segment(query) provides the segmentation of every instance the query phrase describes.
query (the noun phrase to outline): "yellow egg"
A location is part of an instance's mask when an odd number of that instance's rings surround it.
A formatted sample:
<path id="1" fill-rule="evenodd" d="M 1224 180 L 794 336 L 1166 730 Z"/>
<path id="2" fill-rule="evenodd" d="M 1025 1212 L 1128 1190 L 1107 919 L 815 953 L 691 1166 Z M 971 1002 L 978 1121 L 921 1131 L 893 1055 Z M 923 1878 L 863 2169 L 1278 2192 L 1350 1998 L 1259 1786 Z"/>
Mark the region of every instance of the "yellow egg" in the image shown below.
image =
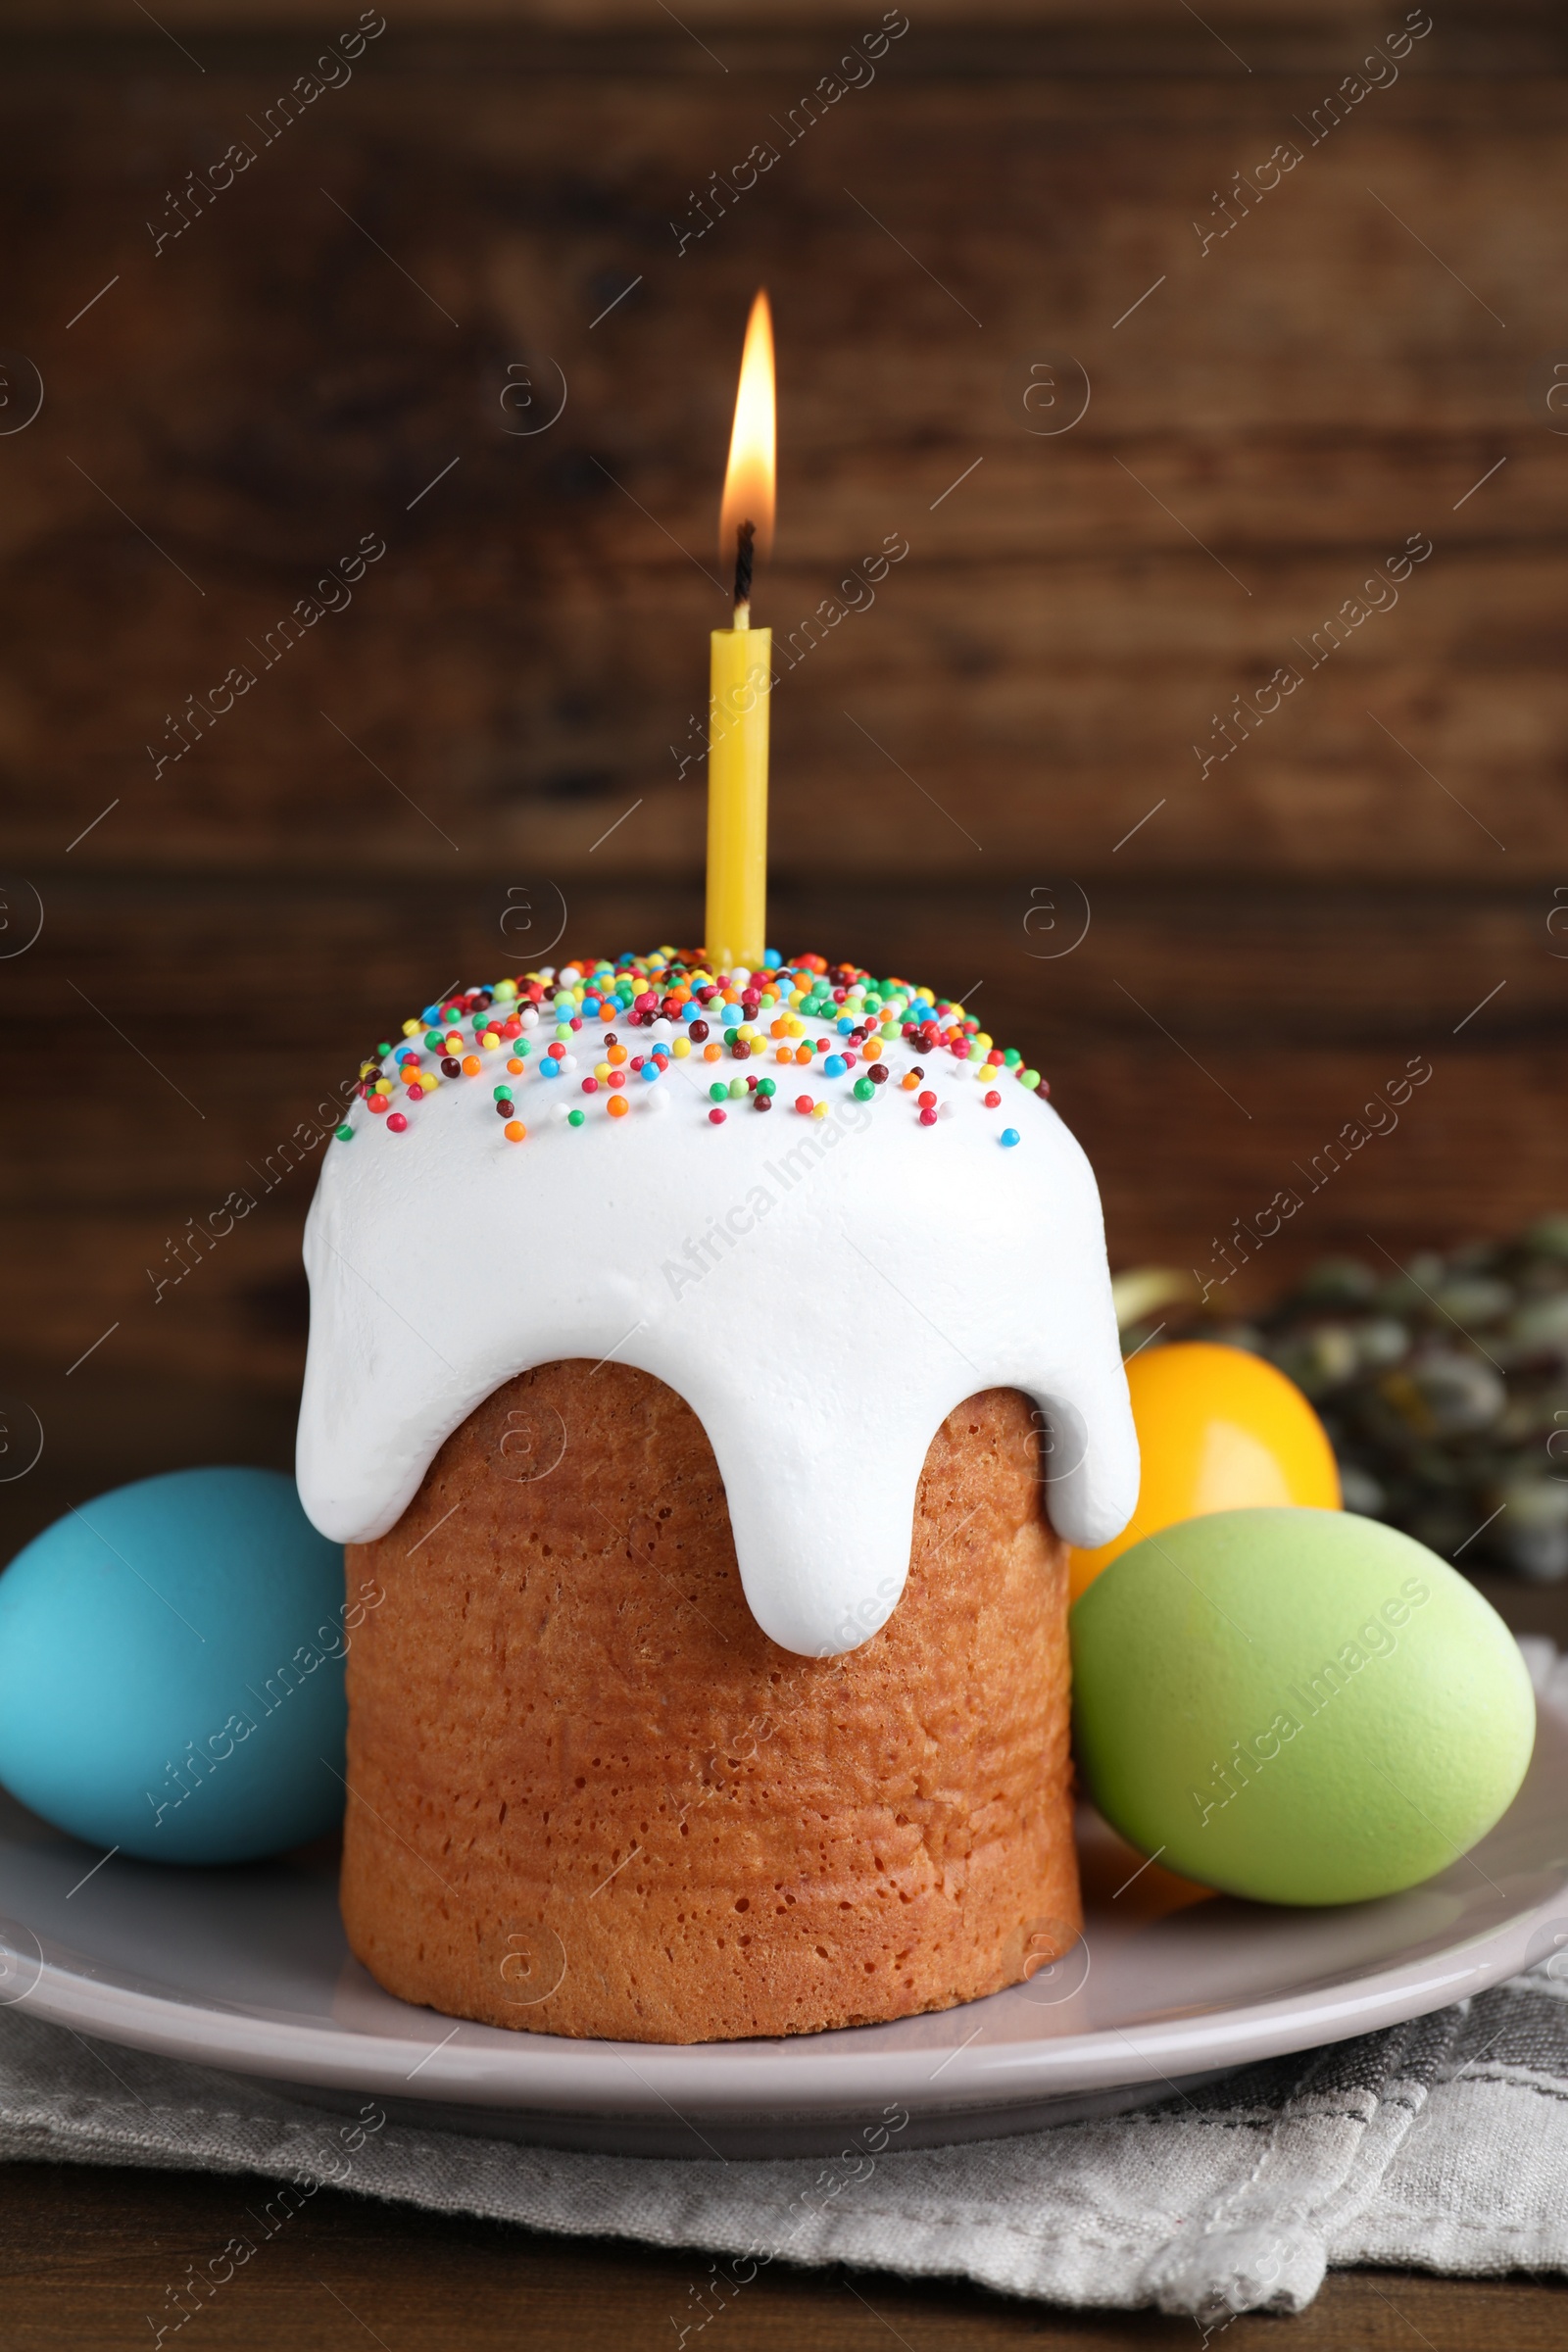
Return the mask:
<path id="1" fill-rule="evenodd" d="M 1109 1562 L 1145 1538 L 1186 1519 L 1215 1512 L 1277 1504 L 1341 1509 L 1342 1496 L 1337 1465 L 1324 1428 L 1302 1393 L 1275 1366 L 1245 1350 L 1205 1342 L 1185 1342 L 1147 1350 L 1129 1361 L 1127 1373 L 1142 1463 L 1139 1502 L 1123 1534 L 1102 1547 L 1070 1550 L 1070 1594 L 1075 1601 Z"/>

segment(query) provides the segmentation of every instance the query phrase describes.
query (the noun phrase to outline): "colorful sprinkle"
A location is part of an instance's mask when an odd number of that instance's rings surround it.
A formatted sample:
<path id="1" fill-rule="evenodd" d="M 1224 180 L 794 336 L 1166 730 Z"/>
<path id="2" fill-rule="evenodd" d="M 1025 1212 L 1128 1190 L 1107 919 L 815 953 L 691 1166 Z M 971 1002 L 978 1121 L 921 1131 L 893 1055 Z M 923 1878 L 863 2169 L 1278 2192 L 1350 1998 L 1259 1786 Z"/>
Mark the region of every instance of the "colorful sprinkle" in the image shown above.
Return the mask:
<path id="1" fill-rule="evenodd" d="M 926 1082 L 926 1067 L 937 1054 L 978 1080 L 984 1108 L 1001 1108 L 1000 1083 L 1009 1071 L 1023 1091 L 1048 1100 L 1051 1087 L 1014 1047 L 1001 1047 L 960 1004 L 922 987 L 808 954 L 787 960 L 773 950 L 754 968 L 712 972 L 697 954 L 664 948 L 645 956 L 595 957 L 461 989 L 403 1020 L 360 1068 L 357 1093 L 391 1131 L 405 1132 L 411 1121 L 388 1101 L 405 1093 L 410 1106 L 433 1094 L 443 1080 L 481 1074 L 484 1054 L 496 1053 L 513 1082 L 535 1070 L 554 1080 L 576 1072 L 574 1051 L 592 1074 L 579 1079 L 578 1108 L 558 1101 L 549 1115 L 553 1123 L 586 1124 L 583 1101 L 604 1095 L 610 1116 L 627 1115 L 627 1079 L 640 1077 L 646 1109 L 681 1113 L 688 1099 L 683 1087 L 659 1088 L 656 1080 L 694 1053 L 709 1064 L 729 1058 L 733 1077 L 710 1069 L 708 1117 L 722 1125 L 727 1103 L 749 1100 L 760 1111 L 789 1101 L 801 1117 L 827 1118 L 839 1094 L 865 1103 L 890 1080 L 911 1095 L 922 1126 L 967 1116 L 967 1091 L 939 1095 Z M 514 1134 L 516 1087 L 507 1082 L 490 1090 L 497 1114 Z M 804 1073 L 815 1065 L 826 1097 L 788 1093 L 787 1069 Z M 541 1030 L 549 1048 L 533 1062 L 523 1032 Z M 1023 1137 L 1008 1127 L 998 1138 L 1010 1150 Z M 347 1143 L 358 1129 L 347 1121 L 334 1132 Z M 780 1078 L 756 1074 L 772 1064 Z"/>
<path id="2" fill-rule="evenodd" d="M 514 1120 L 509 1122 L 504 1131 L 507 1140 L 514 1144 L 522 1142 L 526 1137 L 527 1129 L 521 1121 Z"/>

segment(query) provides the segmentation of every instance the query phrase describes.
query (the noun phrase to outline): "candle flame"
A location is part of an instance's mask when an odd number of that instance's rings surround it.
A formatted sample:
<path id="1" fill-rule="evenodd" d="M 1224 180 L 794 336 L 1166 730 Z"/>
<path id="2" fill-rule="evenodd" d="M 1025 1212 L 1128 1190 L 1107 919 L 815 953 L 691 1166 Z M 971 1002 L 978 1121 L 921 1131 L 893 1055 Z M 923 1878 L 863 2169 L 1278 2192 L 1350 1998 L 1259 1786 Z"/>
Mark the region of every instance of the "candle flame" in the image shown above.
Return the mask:
<path id="1" fill-rule="evenodd" d="M 775 495 L 775 409 L 772 323 L 765 290 L 760 290 L 753 301 L 744 345 L 733 426 L 720 514 L 720 561 L 726 569 L 735 564 L 737 527 L 748 521 L 755 525 L 757 557 L 765 558 L 771 549 Z"/>

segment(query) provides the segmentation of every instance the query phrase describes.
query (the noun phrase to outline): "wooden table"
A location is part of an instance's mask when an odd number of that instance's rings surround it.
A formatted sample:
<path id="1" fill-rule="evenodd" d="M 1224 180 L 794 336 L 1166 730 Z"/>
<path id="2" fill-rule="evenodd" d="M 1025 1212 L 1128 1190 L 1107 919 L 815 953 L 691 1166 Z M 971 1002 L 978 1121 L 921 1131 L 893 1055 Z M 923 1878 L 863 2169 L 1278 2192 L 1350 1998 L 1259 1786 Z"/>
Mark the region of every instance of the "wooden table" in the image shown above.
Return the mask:
<path id="1" fill-rule="evenodd" d="M 708 2270 L 702 2255 L 649 2251 L 614 2240 L 556 2241 L 505 2225 L 440 2218 L 323 2190 L 172 2343 L 216 2348 L 289 2345 L 293 2352 L 345 2352 L 377 2343 L 387 2352 L 671 2352 Z M 152 2342 L 146 2315 L 165 2310 L 165 2290 L 239 2227 L 259 2184 L 240 2179 L 24 2165 L 0 2175 L 0 2307 L 9 2352 L 66 2352 Z M 981 2352 L 1014 2346 L 1192 2347 L 1202 2341 L 1193 2323 L 1145 2313 L 1073 2315 L 956 2284 L 917 2283 L 836 2266 L 818 2273 L 766 2271 L 687 2345 L 715 2352 L 761 2346 L 779 2352 Z M 1322 2352 L 1328 2346 L 1380 2352 L 1540 2352 L 1568 2345 L 1568 2284 L 1516 2278 L 1455 2283 L 1404 2273 L 1359 2272 L 1331 2276 L 1317 2301 L 1294 2323 L 1243 2318 L 1226 2329 L 1227 2351 Z"/>

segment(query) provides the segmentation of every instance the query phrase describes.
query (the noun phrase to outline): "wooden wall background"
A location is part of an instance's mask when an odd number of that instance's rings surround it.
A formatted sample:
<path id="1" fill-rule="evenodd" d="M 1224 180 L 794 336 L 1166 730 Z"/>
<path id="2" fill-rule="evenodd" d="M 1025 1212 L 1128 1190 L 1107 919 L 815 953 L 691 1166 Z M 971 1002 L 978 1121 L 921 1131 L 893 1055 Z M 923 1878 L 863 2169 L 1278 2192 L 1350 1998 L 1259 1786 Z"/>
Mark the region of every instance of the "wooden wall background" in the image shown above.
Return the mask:
<path id="1" fill-rule="evenodd" d="M 1568 26 L 1546 6 L 1443 7 L 1398 73 L 1311 147 L 1301 128 L 1402 8 L 1080 6 L 907 1 L 910 26 L 876 69 L 683 255 L 669 226 L 881 19 L 881 7 L 598 0 L 401 5 L 339 87 L 265 147 L 255 124 L 357 10 L 164 0 L 157 26 L 126 0 L 12 0 L 0 37 L 0 342 L 42 373 L 42 413 L 17 431 L 30 378 L 14 355 L 0 426 L 0 746 L 9 938 L 42 935 L 2 961 L 6 1390 L 43 1417 L 45 1463 L 1 1494 L 22 1532 L 72 1491 L 179 1460 L 287 1458 L 306 1317 L 298 1255 L 309 1165 L 155 1305 L 153 1269 L 433 985 L 514 967 L 500 920 L 527 892 L 541 953 L 559 893 L 579 950 L 693 937 L 700 921 L 704 776 L 671 758 L 703 697 L 714 512 L 746 303 L 769 284 L 781 356 L 781 521 L 761 612 L 787 631 L 889 532 L 911 553 L 779 690 L 775 707 L 774 934 L 962 991 L 1040 1063 L 1101 1171 L 1114 1257 L 1208 1265 L 1211 1237 L 1259 1207 L 1412 1054 L 1435 1065 L 1396 1132 L 1367 1147 L 1251 1269 L 1263 1289 L 1319 1250 L 1445 1244 L 1565 1203 L 1562 1033 L 1568 947 L 1549 927 L 1563 858 L 1568 444 L 1545 401 L 1553 353 L 1568 355 Z M 363 533 L 387 542 L 345 612 L 322 621 L 179 761 L 153 772 L 168 715 L 210 689 Z M 1200 777 L 1194 748 L 1412 533 L 1432 557 L 1231 759 Z M 1052 437 L 1022 404 L 1033 361 L 1065 350 L 1088 371 L 1088 414 Z M 157 253 L 146 222 L 240 138 L 258 160 Z M 499 391 L 512 363 L 569 394 L 550 430 L 510 433 Z M 1303 161 L 1222 240 L 1218 195 L 1293 138 Z"/>

